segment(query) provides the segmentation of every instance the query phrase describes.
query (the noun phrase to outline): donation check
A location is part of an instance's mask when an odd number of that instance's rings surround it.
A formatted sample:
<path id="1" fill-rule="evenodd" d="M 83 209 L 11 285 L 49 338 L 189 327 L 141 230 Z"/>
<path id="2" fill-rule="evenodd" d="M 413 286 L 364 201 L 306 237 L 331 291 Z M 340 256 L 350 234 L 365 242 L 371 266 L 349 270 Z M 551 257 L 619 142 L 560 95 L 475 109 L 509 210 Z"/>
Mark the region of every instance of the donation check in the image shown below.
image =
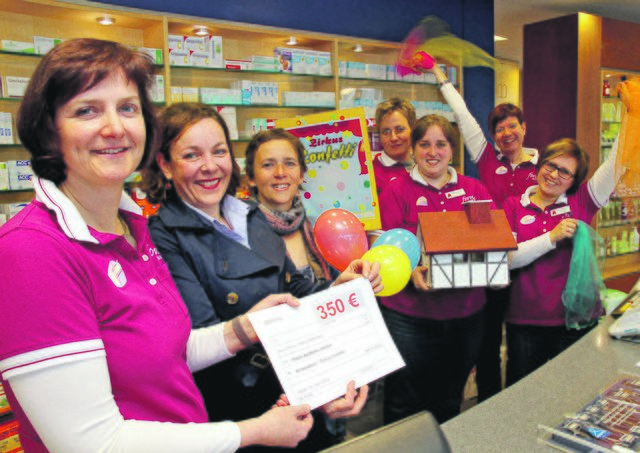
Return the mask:
<path id="1" fill-rule="evenodd" d="M 282 386 L 292 405 L 306 403 L 314 409 L 344 394 L 349 381 L 355 380 L 356 388 L 380 378 L 400 368 L 405 365 L 387 329 L 368 280 L 360 278 L 300 299 L 301 306 L 296 308 L 282 305 L 252 313 L 248 315 L 269 357 Z"/>

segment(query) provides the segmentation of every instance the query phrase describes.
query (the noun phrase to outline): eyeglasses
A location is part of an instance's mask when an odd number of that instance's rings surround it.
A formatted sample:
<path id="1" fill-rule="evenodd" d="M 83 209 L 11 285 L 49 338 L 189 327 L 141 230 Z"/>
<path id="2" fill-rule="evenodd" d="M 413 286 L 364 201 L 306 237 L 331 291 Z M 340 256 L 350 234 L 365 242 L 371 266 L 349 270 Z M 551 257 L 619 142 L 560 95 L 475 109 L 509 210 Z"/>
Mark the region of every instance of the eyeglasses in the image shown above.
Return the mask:
<path id="1" fill-rule="evenodd" d="M 559 176 L 563 179 L 568 180 L 576 176 L 568 170 L 564 168 L 560 167 L 553 163 L 549 161 L 543 163 L 543 166 L 546 171 L 550 173 L 557 171 Z"/>
<path id="2" fill-rule="evenodd" d="M 393 129 L 384 129 L 379 133 L 383 136 L 388 137 L 392 135 L 392 133 L 394 133 L 398 136 L 404 133 L 407 129 L 407 128 L 402 126 L 398 126 Z"/>

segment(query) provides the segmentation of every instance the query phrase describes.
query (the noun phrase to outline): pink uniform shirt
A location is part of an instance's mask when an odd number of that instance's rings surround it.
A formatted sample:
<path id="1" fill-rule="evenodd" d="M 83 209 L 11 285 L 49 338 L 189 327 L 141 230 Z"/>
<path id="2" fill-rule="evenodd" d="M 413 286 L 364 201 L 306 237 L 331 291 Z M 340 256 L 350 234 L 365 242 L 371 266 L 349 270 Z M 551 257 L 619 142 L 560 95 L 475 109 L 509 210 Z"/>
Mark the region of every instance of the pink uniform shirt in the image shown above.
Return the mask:
<path id="1" fill-rule="evenodd" d="M 0 229 L 0 284 L 3 289 L 0 306 L 4 321 L 0 333 L 0 373 L 12 407 L 20 424 L 20 437 L 26 451 L 46 451 L 33 428 L 13 396 L 8 380 L 13 375 L 30 372 L 70 361 L 106 356 L 114 398 L 124 418 L 182 423 L 207 421 L 207 414 L 186 362 L 186 346 L 191 328 L 189 316 L 165 264 L 151 241 L 145 220 L 132 200 L 124 196 L 120 207 L 137 242 L 137 251 L 121 236 L 99 232 L 86 225 L 71 203 L 51 182 L 35 178 L 36 192 L 38 198 Z"/>
<path id="2" fill-rule="evenodd" d="M 462 202 L 474 200 L 490 200 L 489 191 L 476 179 L 456 174 L 455 170 L 448 168 L 452 179 L 441 189 L 437 189 L 422 180 L 415 166 L 409 178 L 399 178 L 391 182 L 380 198 L 382 229 L 403 228 L 415 234 L 417 233 L 419 212 L 442 212 L 463 210 Z M 382 304 L 389 308 L 409 316 L 439 320 L 462 318 L 472 315 L 481 309 L 485 303 L 485 288 L 426 291 L 417 291 L 410 281 L 404 290 L 393 296 L 380 298 Z"/>
<path id="3" fill-rule="evenodd" d="M 565 316 L 563 303 L 561 297 L 568 278 L 572 249 L 572 241 L 565 239 L 557 243 L 555 249 L 545 254 L 527 266 L 512 271 L 511 299 L 505 319 L 508 323 L 546 326 L 558 326 L 565 325 Z M 575 194 L 570 196 L 562 195 L 555 204 L 549 206 L 542 210 L 530 202 L 530 196 L 536 188 L 530 188 L 520 197 L 510 197 L 505 201 L 503 208 L 518 243 L 532 239 L 551 231 L 565 218 L 574 218 L 589 223 L 599 209 L 589 192 L 588 184 L 584 183 Z"/>
<path id="4" fill-rule="evenodd" d="M 491 144 L 487 143 L 477 163 L 480 179 L 486 186 L 494 201 L 499 208 L 503 205 L 505 199 L 511 196 L 520 196 L 530 186 L 537 185 L 536 174 L 536 165 L 538 158 L 537 152 L 530 161 L 519 163 L 514 170 L 507 158 L 496 152 Z"/>
<path id="5" fill-rule="evenodd" d="M 470 113 L 462 97 L 451 83 L 443 83 L 440 91 L 454 112 L 461 132 L 465 141 L 465 147 L 478 167 L 479 177 L 482 182 L 487 188 L 497 206 L 501 208 L 505 199 L 510 196 L 520 196 L 529 187 L 537 184 L 535 167 L 539 157 L 537 150 L 529 148 L 524 148 L 524 152 L 532 157 L 529 161 L 520 163 L 514 170 L 508 159 L 501 154 L 485 139 L 484 134 L 474 117 Z"/>
<path id="6" fill-rule="evenodd" d="M 408 173 L 406 168 L 401 162 L 390 166 L 385 166 L 380 159 L 380 153 L 373 158 L 373 167 L 377 192 L 379 196 L 387 186 L 389 182 L 398 178 L 406 178 Z"/>

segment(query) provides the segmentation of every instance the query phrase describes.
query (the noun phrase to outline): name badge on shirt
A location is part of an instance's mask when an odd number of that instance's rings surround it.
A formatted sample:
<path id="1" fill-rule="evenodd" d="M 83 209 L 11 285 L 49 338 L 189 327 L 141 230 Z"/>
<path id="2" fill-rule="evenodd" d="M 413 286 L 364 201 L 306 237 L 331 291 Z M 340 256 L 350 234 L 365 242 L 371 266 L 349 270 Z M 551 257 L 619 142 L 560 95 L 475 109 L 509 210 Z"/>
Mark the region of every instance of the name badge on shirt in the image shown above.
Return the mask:
<path id="1" fill-rule="evenodd" d="M 110 261 L 108 268 L 108 275 L 110 279 L 116 287 L 121 288 L 125 286 L 127 282 L 127 279 L 122 267 L 118 261 Z"/>
<path id="2" fill-rule="evenodd" d="M 551 216 L 556 216 L 571 212 L 571 209 L 569 205 L 563 207 L 554 209 L 550 211 Z"/>
<path id="3" fill-rule="evenodd" d="M 416 206 L 426 206 L 428 205 L 428 201 L 426 197 L 422 196 L 416 201 Z"/>
<path id="4" fill-rule="evenodd" d="M 525 215 L 525 216 L 521 218 L 520 223 L 523 225 L 527 225 L 531 224 L 535 222 L 535 216 L 531 215 Z"/>
<path id="5" fill-rule="evenodd" d="M 503 175 L 507 173 L 508 171 L 508 170 L 505 166 L 501 166 L 497 168 L 495 172 L 498 175 Z"/>
<path id="6" fill-rule="evenodd" d="M 458 197 L 465 195 L 465 192 L 463 188 L 456 190 L 449 192 L 448 191 L 445 195 L 447 199 L 457 198 Z"/>

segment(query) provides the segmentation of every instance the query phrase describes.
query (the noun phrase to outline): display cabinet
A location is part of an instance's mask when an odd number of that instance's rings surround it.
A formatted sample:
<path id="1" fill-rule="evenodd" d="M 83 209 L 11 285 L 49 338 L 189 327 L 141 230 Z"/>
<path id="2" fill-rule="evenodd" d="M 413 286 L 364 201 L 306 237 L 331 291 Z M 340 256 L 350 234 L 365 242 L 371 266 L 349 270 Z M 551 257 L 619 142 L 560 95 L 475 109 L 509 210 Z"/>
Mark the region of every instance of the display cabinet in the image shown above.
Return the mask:
<path id="1" fill-rule="evenodd" d="M 640 264 L 639 245 L 640 233 L 638 229 L 640 225 L 640 187 L 625 188 L 624 192 L 616 191 L 609 204 L 600 210 L 597 220 L 597 230 L 605 242 L 604 253 L 607 257 L 607 271 L 614 270 L 617 274 L 624 273 L 624 269 L 634 270 Z M 603 69 L 601 73 L 602 87 L 602 94 L 600 122 L 600 161 L 603 162 L 607 157 L 620 130 L 625 108 L 618 96 L 616 86 L 630 77 L 640 77 L 640 73 L 631 71 L 624 71 L 612 69 Z"/>
<path id="2" fill-rule="evenodd" d="M 8 85 L 7 77 L 29 78 L 42 56 L 34 53 L 26 53 L 18 47 L 27 43 L 34 43 L 34 36 L 61 40 L 82 37 L 90 37 L 117 41 L 131 46 L 163 49 L 165 42 L 166 19 L 158 16 L 88 7 L 44 0 L 40 1 L 18 0 L 0 0 L 0 38 L 2 42 L 0 49 L 0 76 L 2 76 L 2 95 L 0 99 L 0 112 L 10 113 L 13 135 L 9 143 L 0 143 L 0 162 L 29 159 L 29 153 L 19 144 L 15 121 L 20 101 L 19 95 L 14 91 L 19 87 Z M 27 202 L 33 197 L 32 190 L 0 190 L 0 204 Z M 113 22 L 110 26 L 100 25 L 97 20 L 107 14 Z M 159 75 L 165 75 L 164 65 L 159 64 L 157 70 Z M 35 47 L 28 52 L 37 52 Z"/>
<path id="3" fill-rule="evenodd" d="M 0 39 L 26 43 L 33 42 L 34 36 L 59 39 L 86 37 L 114 40 L 131 46 L 158 49 L 162 55 L 157 67 L 157 74 L 163 76 L 163 105 L 174 102 L 177 92 L 191 93 L 186 100 L 202 100 L 202 89 L 229 90 L 247 85 L 278 86 L 277 94 L 265 103 L 252 102 L 242 97 L 222 102 L 207 102 L 220 107 L 228 107 L 229 120 L 235 120 L 233 141 L 236 157 L 242 158 L 248 141 L 255 130 L 256 124 L 264 124 L 268 120 L 287 118 L 340 108 L 363 106 L 368 117 L 373 118 L 377 102 L 393 96 L 405 97 L 418 104 L 418 114 L 439 113 L 451 116 L 434 80 L 429 80 L 427 76 L 400 78 L 395 76 L 393 66 L 400 44 L 387 42 L 237 23 L 129 9 L 92 2 L 57 2 L 49 0 L 0 0 Z M 0 112 L 11 113 L 14 135 L 11 143 L 0 144 L 0 162 L 28 159 L 29 155 L 19 143 L 15 131 L 15 120 L 21 98 L 5 88 L 6 77 L 29 78 L 42 55 L 28 54 L 2 44 L 0 48 L 0 74 L 3 78 L 3 91 L 0 100 Z M 197 38 L 198 34 L 220 37 L 221 61 L 216 65 L 197 65 L 192 61 L 174 59 L 169 51 L 176 36 Z M 33 195 L 30 190 L 0 190 L 0 204 L 29 201 Z M 453 159 L 453 165 L 462 173 L 462 144 Z M 289 58 L 284 68 L 274 49 L 285 49 L 284 56 Z M 458 68 L 450 67 L 450 77 L 460 87 Z M 299 71 L 300 58 L 307 58 L 307 70 Z M 102 25 L 97 21 L 106 16 L 111 19 L 112 25 Z M 286 49 L 295 49 L 294 56 L 286 55 Z M 365 70 L 353 73 L 354 66 Z"/>
<path id="4" fill-rule="evenodd" d="M 324 74 L 320 74 L 316 64 L 316 70 L 302 73 L 283 67 L 274 55 L 274 48 L 291 48 L 287 43 L 293 35 L 297 42 L 296 48 L 332 56 L 335 39 L 299 32 L 289 32 L 272 29 L 239 24 L 220 23 L 190 19 L 180 19 L 168 18 L 168 35 L 194 36 L 194 24 L 200 24 L 210 35 L 221 36 L 222 63 L 223 67 L 202 67 L 170 65 L 167 78 L 169 87 L 207 88 L 230 89 L 243 81 L 248 83 L 276 86 L 278 91 L 265 101 L 256 102 L 244 98 L 236 100 L 226 101 L 222 105 L 235 108 L 238 134 L 234 142 L 234 148 L 238 156 L 243 156 L 246 143 L 254 131 L 249 125 L 250 121 L 259 119 L 272 120 L 302 115 L 335 108 L 336 82 L 331 58 L 327 61 L 328 65 Z M 301 92 L 330 94 L 330 103 L 314 102 L 312 98 L 297 102 L 286 98 L 288 94 Z M 239 65 L 245 62 L 250 65 L 250 69 L 232 69 L 233 63 Z M 251 69 L 258 60 L 263 62 L 259 69 Z M 273 61 L 272 67 L 263 61 Z M 297 64 L 289 60 L 288 65 Z"/>
<path id="5" fill-rule="evenodd" d="M 616 95 L 615 86 L 622 76 L 640 75 L 640 61 L 637 57 L 640 46 L 640 24 L 606 18 L 584 13 L 578 13 L 529 24 L 524 27 L 523 96 L 523 109 L 526 113 L 528 146 L 542 149 L 552 141 L 565 137 L 575 138 L 590 156 L 590 176 L 605 158 L 620 127 L 621 104 Z M 633 228 L 638 226 L 637 195 L 616 193 L 592 224 L 601 236 L 608 240 L 604 250 L 598 252 L 607 256 L 604 271 L 605 283 L 610 287 L 629 292 L 640 273 L 640 254 L 626 246 Z M 608 80 L 609 94 L 605 92 L 604 80 Z"/>

